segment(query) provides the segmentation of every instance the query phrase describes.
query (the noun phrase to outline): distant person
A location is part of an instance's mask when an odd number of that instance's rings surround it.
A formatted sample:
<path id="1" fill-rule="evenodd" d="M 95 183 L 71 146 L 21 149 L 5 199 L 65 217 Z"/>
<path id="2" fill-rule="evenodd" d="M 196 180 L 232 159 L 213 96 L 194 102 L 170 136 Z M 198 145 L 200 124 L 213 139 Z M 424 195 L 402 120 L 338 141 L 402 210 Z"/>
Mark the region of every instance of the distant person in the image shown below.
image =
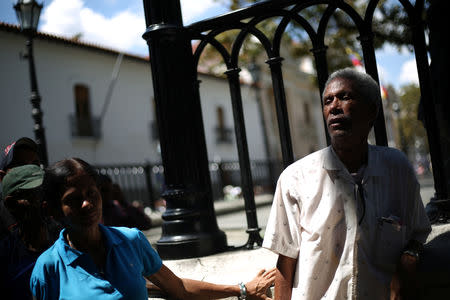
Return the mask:
<path id="1" fill-rule="evenodd" d="M 53 209 L 53 213 L 65 226 L 56 242 L 38 258 L 31 277 L 30 284 L 33 295 L 37 300 L 44 299 L 148 299 L 145 277 L 169 295 L 178 299 L 213 299 L 238 296 L 249 299 L 270 299 L 264 294 L 274 280 L 275 269 L 266 272 L 262 269 L 253 280 L 244 285 L 220 285 L 178 277 L 165 266 L 146 238 L 139 230 L 120 227 L 109 227 L 100 224 L 102 216 L 102 199 L 96 183 L 97 174 L 89 164 L 78 158 L 73 158 L 60 161 L 47 168 L 43 182 L 44 195 Z"/>
<path id="2" fill-rule="evenodd" d="M 113 189 L 113 184 L 111 178 L 107 175 L 103 174 L 99 174 L 97 178 L 97 185 L 101 195 L 102 199 L 102 210 L 103 224 L 107 226 L 127 226 L 127 216 L 124 208 L 120 204 L 119 202 L 114 200 Z"/>
<path id="3" fill-rule="evenodd" d="M 29 284 L 31 273 L 38 256 L 52 244 L 55 240 L 49 230 L 49 227 L 43 214 L 41 186 L 43 179 L 44 171 L 39 167 L 35 165 L 26 165 L 10 169 L 3 179 L 3 201 L 6 208 L 17 221 L 17 225 L 0 241 L 0 299 L 32 299 Z"/>
<path id="4" fill-rule="evenodd" d="M 102 198 L 103 224 L 109 226 L 123 226 L 133 228 L 137 228 L 140 230 L 147 230 L 151 228 L 151 219 L 144 213 L 142 208 L 137 206 L 137 207 L 130 204 L 126 201 L 119 185 L 112 182 L 111 178 L 107 175 L 99 173 L 97 182 Z"/>
<path id="5" fill-rule="evenodd" d="M 331 140 L 331 146 L 308 155 L 286 168 L 279 178 L 272 208 L 266 229 L 263 246 L 278 253 L 277 272 L 275 283 L 275 299 L 414 299 L 414 285 L 406 283 L 414 281 L 415 272 L 422 247 L 431 229 L 420 195 L 420 187 L 412 167 L 405 155 L 396 149 L 369 145 L 367 141 L 368 135 L 375 121 L 381 101 L 378 84 L 367 74 L 347 68 L 332 73 L 326 82 L 323 94 L 323 113 Z"/>
<path id="6" fill-rule="evenodd" d="M 144 213 L 144 209 L 142 205 L 138 201 L 134 201 L 131 205 L 125 198 L 125 196 L 121 188 L 117 183 L 113 183 L 112 185 L 113 199 L 119 203 L 124 209 L 125 213 L 127 216 L 127 227 L 135 227 L 141 230 L 147 230 L 151 228 L 151 219 Z"/>
<path id="7" fill-rule="evenodd" d="M 22 137 L 6 147 L 0 154 L 0 184 L 7 171 L 15 167 L 29 164 L 33 164 L 39 166 L 40 162 L 37 144 L 31 139 L 26 137 Z M 0 201 L 0 238 L 4 236 L 15 226 L 16 222 L 9 212 L 6 210 L 2 201 Z M 0 190 L 0 200 L 1 198 L 1 188 Z"/>

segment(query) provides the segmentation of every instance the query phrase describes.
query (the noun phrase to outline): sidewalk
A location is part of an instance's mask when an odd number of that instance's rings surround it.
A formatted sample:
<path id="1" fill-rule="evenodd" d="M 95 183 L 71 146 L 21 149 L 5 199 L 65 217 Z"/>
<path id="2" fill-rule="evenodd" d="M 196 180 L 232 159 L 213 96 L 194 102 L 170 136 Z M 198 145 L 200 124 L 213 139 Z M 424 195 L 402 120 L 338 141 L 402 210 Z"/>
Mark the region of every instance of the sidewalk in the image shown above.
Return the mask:
<path id="1" fill-rule="evenodd" d="M 231 200 L 219 200 L 214 202 L 214 207 L 216 216 L 227 214 L 239 211 L 244 211 L 245 203 L 243 198 L 238 198 Z M 255 204 L 256 208 L 263 206 L 271 205 L 273 197 L 273 195 L 269 194 L 264 194 L 255 196 Z M 161 219 L 162 214 L 158 212 L 151 212 L 150 216 L 152 223 L 152 227 L 156 227 L 161 226 L 162 222 L 162 217 Z"/>

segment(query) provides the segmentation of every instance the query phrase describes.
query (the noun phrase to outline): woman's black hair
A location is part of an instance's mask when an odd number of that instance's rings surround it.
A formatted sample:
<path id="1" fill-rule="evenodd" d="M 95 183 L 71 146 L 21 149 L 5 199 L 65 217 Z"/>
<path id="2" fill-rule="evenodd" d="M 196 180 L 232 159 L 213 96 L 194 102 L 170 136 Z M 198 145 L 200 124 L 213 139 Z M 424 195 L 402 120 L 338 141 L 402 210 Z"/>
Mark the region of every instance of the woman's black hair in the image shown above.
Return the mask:
<path id="1" fill-rule="evenodd" d="M 44 200 L 47 201 L 50 214 L 57 219 L 61 218 L 63 215 L 61 208 L 61 199 L 67 187 L 67 182 L 68 178 L 83 172 L 90 176 L 97 182 L 98 174 L 93 167 L 83 160 L 79 158 L 69 158 L 57 162 L 46 168 L 42 186 Z"/>

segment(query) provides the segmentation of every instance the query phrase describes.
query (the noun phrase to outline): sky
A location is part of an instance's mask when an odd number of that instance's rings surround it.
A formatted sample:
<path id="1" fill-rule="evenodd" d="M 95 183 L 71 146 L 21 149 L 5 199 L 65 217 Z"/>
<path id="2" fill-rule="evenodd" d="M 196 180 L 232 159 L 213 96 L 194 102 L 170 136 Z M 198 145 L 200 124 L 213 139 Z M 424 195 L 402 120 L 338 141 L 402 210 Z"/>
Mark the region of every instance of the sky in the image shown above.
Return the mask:
<path id="1" fill-rule="evenodd" d="M 141 36 L 145 30 L 145 20 L 143 10 L 143 0 L 45 0 L 39 26 L 39 31 L 70 38 L 81 32 L 83 41 L 124 52 L 144 56 L 148 56 L 148 48 Z M 380 80 L 383 85 L 391 85 L 398 89 L 400 86 L 410 83 L 418 83 L 417 71 L 413 54 L 405 50 L 400 53 L 393 47 L 386 45 L 383 49 L 377 50 L 376 54 Z M 183 20 L 185 25 L 228 12 L 228 10 L 222 1 L 206 0 L 181 0 Z M 12 24 L 17 24 L 15 12 L 12 6 L 17 0 L 0 0 L 0 21 Z M 40 4 L 42 0 L 37 0 Z"/>

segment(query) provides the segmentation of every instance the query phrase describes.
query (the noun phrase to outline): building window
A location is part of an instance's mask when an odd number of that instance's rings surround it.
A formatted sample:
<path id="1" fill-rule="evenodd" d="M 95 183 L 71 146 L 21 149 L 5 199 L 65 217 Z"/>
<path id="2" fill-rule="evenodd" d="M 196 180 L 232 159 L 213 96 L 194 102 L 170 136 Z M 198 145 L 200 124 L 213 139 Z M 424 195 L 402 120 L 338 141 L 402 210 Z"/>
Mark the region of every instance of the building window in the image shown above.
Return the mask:
<path id="1" fill-rule="evenodd" d="M 231 143 L 231 139 L 232 129 L 225 126 L 225 122 L 224 111 L 222 106 L 218 106 L 217 108 L 216 106 L 216 118 L 217 122 L 216 131 L 216 142 L 219 143 Z"/>
<path id="2" fill-rule="evenodd" d="M 72 130 L 72 136 L 83 137 L 99 137 L 99 119 L 93 118 L 91 113 L 90 102 L 89 88 L 85 85 L 79 84 L 74 85 L 75 112 L 75 116 L 71 116 Z"/>

